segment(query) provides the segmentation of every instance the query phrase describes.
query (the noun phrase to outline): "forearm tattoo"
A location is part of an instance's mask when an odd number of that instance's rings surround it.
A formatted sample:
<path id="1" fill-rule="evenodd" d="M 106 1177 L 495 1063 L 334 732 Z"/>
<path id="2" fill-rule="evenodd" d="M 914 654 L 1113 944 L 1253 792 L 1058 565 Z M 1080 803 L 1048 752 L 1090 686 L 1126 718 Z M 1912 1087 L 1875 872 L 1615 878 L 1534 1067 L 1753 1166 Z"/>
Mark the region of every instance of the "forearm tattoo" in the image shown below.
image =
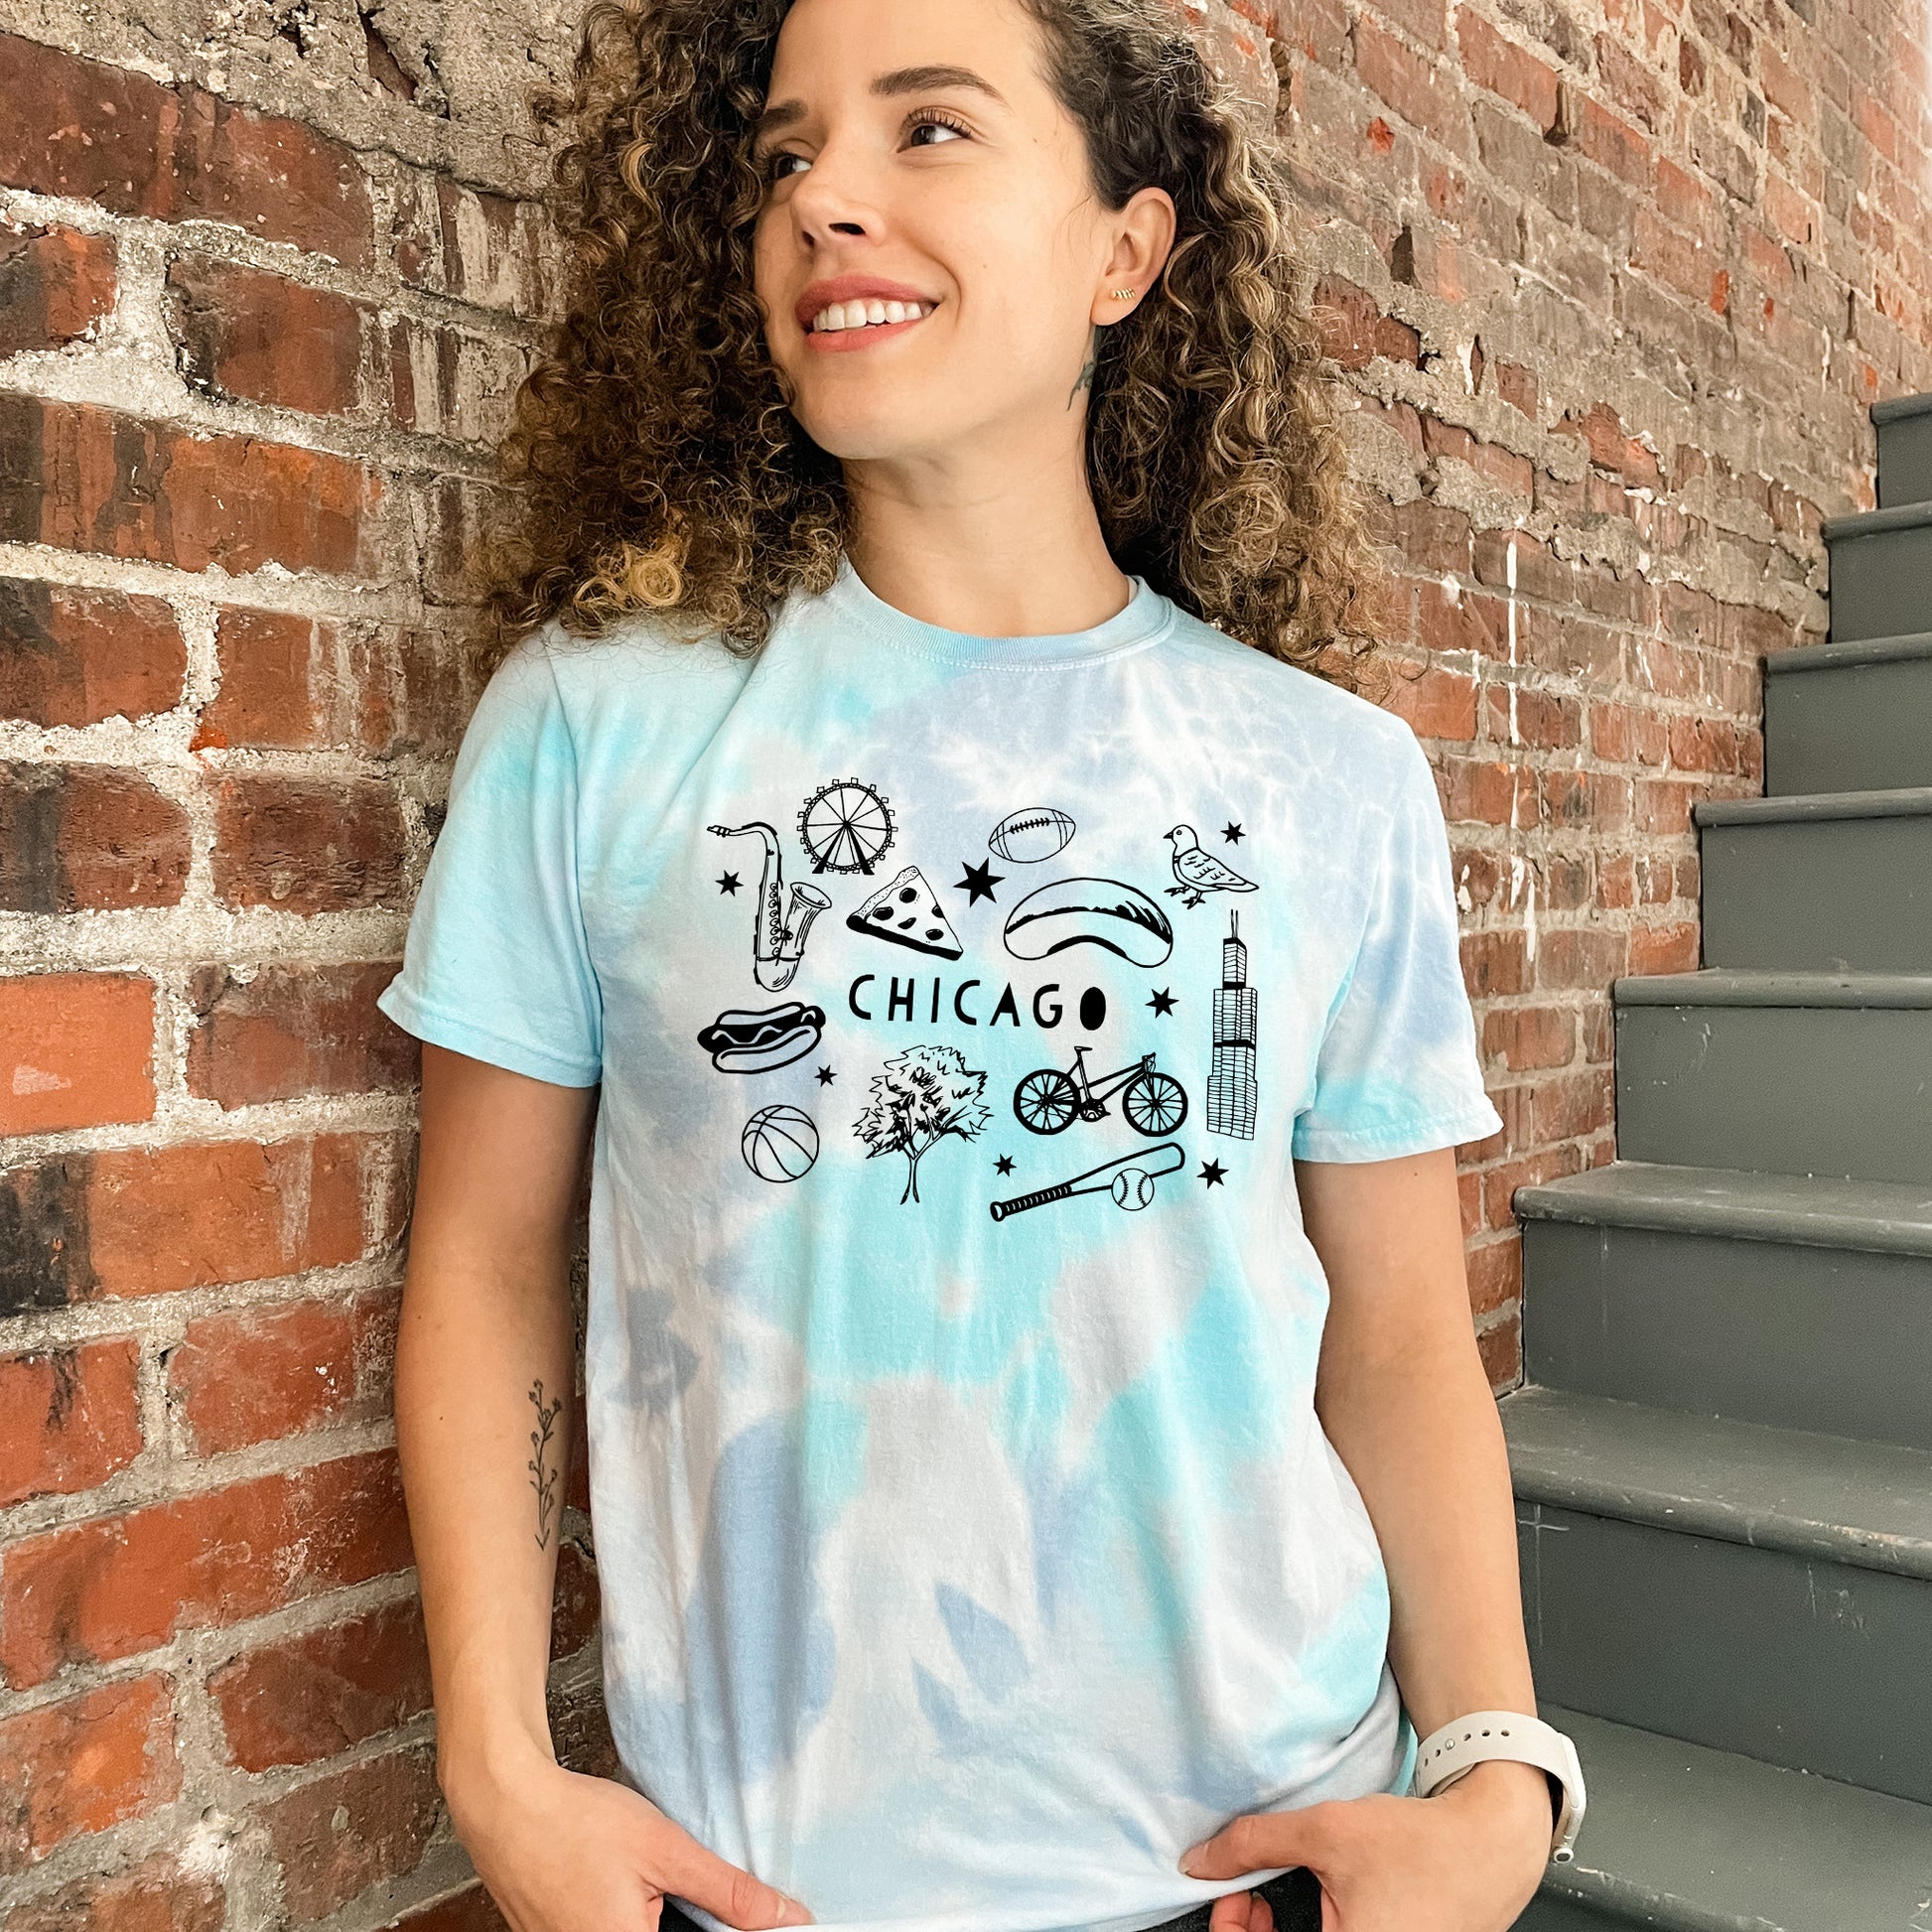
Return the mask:
<path id="1" fill-rule="evenodd" d="M 539 1377 L 527 1393 L 536 1413 L 537 1426 L 529 1436 L 533 1453 L 528 1465 L 537 1506 L 536 1542 L 540 1549 L 547 1549 L 556 1518 L 560 1473 L 552 1458 L 552 1440 L 563 1403 L 560 1396 L 545 1404 L 543 1382 Z"/>

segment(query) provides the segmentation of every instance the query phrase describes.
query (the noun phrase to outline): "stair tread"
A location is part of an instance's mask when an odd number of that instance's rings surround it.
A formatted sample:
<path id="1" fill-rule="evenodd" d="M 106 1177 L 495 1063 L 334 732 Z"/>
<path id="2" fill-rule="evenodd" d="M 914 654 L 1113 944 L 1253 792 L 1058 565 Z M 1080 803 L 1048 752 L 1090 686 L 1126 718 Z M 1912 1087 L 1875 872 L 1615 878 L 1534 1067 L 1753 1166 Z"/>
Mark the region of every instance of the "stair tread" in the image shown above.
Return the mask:
<path id="1" fill-rule="evenodd" d="M 1869 412 L 1873 425 L 1880 426 L 1922 414 L 1932 414 L 1932 391 L 1883 399 L 1872 404 Z"/>
<path id="2" fill-rule="evenodd" d="M 1762 655 L 1763 670 L 1768 675 L 1821 671 L 1879 663 L 1932 659 L 1932 629 L 1871 639 L 1843 639 L 1769 650 Z"/>
<path id="3" fill-rule="evenodd" d="M 1904 1932 L 1932 1924 L 1932 1807 L 1540 1703 L 1542 1717 L 1575 1739 L 1588 1795 L 1574 1862 L 1548 1866 L 1539 1896 L 1570 1899 L 1611 1917 L 1690 1932 Z"/>
<path id="4" fill-rule="evenodd" d="M 1620 977 L 1612 981 L 1612 1000 L 1617 1005 L 1932 1008 L 1932 975 L 1845 971 L 1800 971 L 1735 968 L 1704 968 L 1692 972 Z"/>
<path id="5" fill-rule="evenodd" d="M 1693 818 L 1700 826 L 1793 821 L 1905 816 L 1932 816 L 1932 785 L 1909 786 L 1700 800 L 1693 805 Z"/>
<path id="6" fill-rule="evenodd" d="M 1932 1255 L 1932 1187 L 1918 1184 L 1617 1161 L 1573 1176 L 1518 1188 L 1513 1204 L 1518 1217 L 1706 1234 L 1813 1246 Z"/>
<path id="7" fill-rule="evenodd" d="M 1523 1500 L 1876 1570 L 1932 1579 L 1932 1451 L 1651 1407 L 1627 1401 L 1528 1384 L 1500 1400 L 1516 1494 Z"/>
<path id="8" fill-rule="evenodd" d="M 1823 520 L 1821 531 L 1827 543 L 1932 527 L 1932 502 L 1916 501 L 1894 506 L 1829 517 Z"/>

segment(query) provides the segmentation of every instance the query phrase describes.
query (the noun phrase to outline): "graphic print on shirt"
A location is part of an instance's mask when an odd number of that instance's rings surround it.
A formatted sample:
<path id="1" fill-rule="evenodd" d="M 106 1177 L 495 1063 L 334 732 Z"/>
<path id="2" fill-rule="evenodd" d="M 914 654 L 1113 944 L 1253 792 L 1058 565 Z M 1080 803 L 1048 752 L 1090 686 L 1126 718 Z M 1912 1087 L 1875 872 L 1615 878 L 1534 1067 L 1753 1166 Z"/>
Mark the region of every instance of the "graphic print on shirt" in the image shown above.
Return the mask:
<path id="1" fill-rule="evenodd" d="M 948 959 L 960 959 L 964 951 L 939 900 L 917 866 L 908 865 L 846 916 L 849 928 L 909 948 Z"/>
<path id="2" fill-rule="evenodd" d="M 868 783 L 849 777 L 823 785 L 809 797 L 798 813 L 799 839 L 812 860 L 814 872 L 857 873 L 869 875 L 894 840 L 896 821 L 886 796 Z"/>
<path id="3" fill-rule="evenodd" d="M 757 1110 L 748 1121 L 741 1136 L 741 1152 L 748 1168 L 762 1180 L 780 1183 L 794 1181 L 810 1170 L 818 1157 L 819 1143 L 815 1124 L 800 1108 L 784 1104 L 772 1104 Z"/>
<path id="4" fill-rule="evenodd" d="M 1047 1187 L 988 1204 L 995 1222 L 1028 1210 L 1087 1194 L 1109 1193 L 1116 1206 L 1136 1212 L 1155 1198 L 1154 1176 L 1175 1172 L 1184 1164 L 1185 1156 L 1178 1143 L 1168 1142 L 1151 1149 L 1131 1153 L 1099 1164 Z"/>
<path id="5" fill-rule="evenodd" d="M 764 821 L 753 821 L 740 826 L 708 825 L 707 830 L 722 837 L 758 836 L 762 844 L 762 864 L 755 909 L 754 944 L 754 977 L 760 988 L 773 992 L 787 989 L 799 966 L 812 921 L 832 903 L 823 891 L 802 882 L 793 882 L 788 904 L 784 897 L 783 859 L 776 830 Z"/>
<path id="6" fill-rule="evenodd" d="M 1017 864 L 1037 864 L 1057 856 L 1071 842 L 1077 827 L 1069 814 L 1054 807 L 1026 807 L 1005 816 L 988 837 L 988 849 L 1000 859 Z"/>
<path id="7" fill-rule="evenodd" d="M 1181 895 L 1183 903 L 1191 908 L 1201 904 L 1206 894 L 1214 892 L 1245 893 L 1258 890 L 1255 884 L 1200 847 L 1195 829 L 1188 824 L 1177 824 L 1165 835 L 1173 847 L 1172 869 L 1176 884 L 1167 888 L 1168 895 Z"/>
<path id="8" fill-rule="evenodd" d="M 919 1162 L 943 1139 L 954 1136 L 967 1141 L 977 1138 L 993 1118 L 982 1100 L 987 1077 L 984 1071 L 969 1068 L 959 1048 L 938 1044 L 914 1045 L 889 1058 L 872 1079 L 869 1103 L 854 1125 L 854 1131 L 867 1146 L 869 1159 L 894 1152 L 905 1156 L 908 1175 L 899 1202 L 918 1201 L 917 1173 Z"/>
<path id="9" fill-rule="evenodd" d="M 1017 1085 L 1013 1108 L 1022 1125 L 1037 1135 L 1052 1135 L 1064 1131 L 1076 1117 L 1091 1122 L 1108 1117 L 1107 1099 L 1118 1096 L 1123 1117 L 1141 1134 L 1156 1139 L 1175 1132 L 1187 1115 L 1187 1097 L 1178 1079 L 1157 1070 L 1155 1053 L 1106 1074 L 1092 1075 L 1085 1066 L 1086 1044 L 1076 1046 L 1070 1069 L 1047 1067 L 1027 1073 Z"/>
<path id="10" fill-rule="evenodd" d="M 1164 910 L 1150 897 L 1133 886 L 1113 879 L 1077 877 L 1052 882 L 1026 896 L 1009 914 L 1003 935 L 1008 950 L 1014 957 L 1034 962 L 1075 945 L 1094 944 L 1142 968 L 1155 968 L 1167 960 L 1172 951 L 1174 934 Z"/>
<path id="11" fill-rule="evenodd" d="M 1229 932 L 1222 946 L 1222 978 L 1213 995 L 1211 1060 L 1208 1084 L 1206 1125 L 1209 1132 L 1240 1139 L 1254 1139 L 1257 1115 L 1256 1035 L 1257 993 L 1247 980 L 1247 948 L 1238 936 L 1238 915 L 1231 908 Z"/>
<path id="12" fill-rule="evenodd" d="M 764 1010 L 726 1010 L 696 1035 L 698 1044 L 711 1054 L 713 1066 L 722 1072 L 746 1074 L 775 1069 L 810 1053 L 818 1046 L 826 1018 L 822 1008 L 793 1001 Z"/>

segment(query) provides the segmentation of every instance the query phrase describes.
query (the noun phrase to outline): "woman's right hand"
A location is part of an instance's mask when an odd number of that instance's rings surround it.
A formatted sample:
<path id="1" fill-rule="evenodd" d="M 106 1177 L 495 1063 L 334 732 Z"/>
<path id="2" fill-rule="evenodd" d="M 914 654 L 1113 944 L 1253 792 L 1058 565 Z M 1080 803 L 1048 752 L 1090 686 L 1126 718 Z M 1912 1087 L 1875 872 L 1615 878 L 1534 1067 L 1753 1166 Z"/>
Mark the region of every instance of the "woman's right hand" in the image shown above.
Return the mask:
<path id="1" fill-rule="evenodd" d="M 748 1932 L 812 1922 L 804 1906 L 709 1851 L 646 1799 L 621 1783 L 572 1772 L 534 1750 L 513 1771 L 475 1776 L 445 1774 L 444 1786 L 456 1830 L 494 1902 L 515 1932 L 657 1932 L 666 1892 Z"/>

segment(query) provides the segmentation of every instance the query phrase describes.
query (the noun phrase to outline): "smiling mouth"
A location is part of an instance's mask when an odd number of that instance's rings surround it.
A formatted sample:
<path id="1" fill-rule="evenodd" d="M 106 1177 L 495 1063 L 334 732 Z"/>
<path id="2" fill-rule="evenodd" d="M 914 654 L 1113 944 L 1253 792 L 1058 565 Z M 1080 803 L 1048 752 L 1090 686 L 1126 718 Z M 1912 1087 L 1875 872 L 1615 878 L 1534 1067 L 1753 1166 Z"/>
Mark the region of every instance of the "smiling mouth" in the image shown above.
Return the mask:
<path id="1" fill-rule="evenodd" d="M 807 334 L 822 335 L 882 327 L 921 320 L 936 307 L 936 303 L 869 298 L 829 304 L 811 318 Z"/>

